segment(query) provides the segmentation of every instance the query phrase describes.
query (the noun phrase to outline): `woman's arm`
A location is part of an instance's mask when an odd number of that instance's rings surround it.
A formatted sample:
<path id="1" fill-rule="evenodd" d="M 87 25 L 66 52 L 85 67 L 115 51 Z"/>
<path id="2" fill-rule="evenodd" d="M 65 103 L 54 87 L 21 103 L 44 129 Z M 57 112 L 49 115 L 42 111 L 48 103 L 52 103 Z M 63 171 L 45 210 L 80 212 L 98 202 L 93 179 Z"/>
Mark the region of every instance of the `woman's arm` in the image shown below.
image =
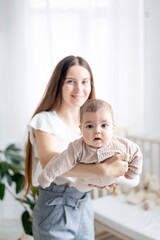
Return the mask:
<path id="1" fill-rule="evenodd" d="M 116 177 L 123 176 L 128 170 L 128 162 L 126 161 L 128 157 L 128 154 L 118 154 L 106 160 L 102 163 L 96 164 L 78 164 L 73 168 L 69 171 L 64 174 L 63 175 L 63 176 L 70 177 L 95 177 Z"/>
<path id="2" fill-rule="evenodd" d="M 56 137 L 52 134 L 47 133 L 40 130 L 37 130 L 33 129 L 33 130 L 35 137 L 36 145 L 39 158 L 42 168 L 46 167 L 45 166 L 49 161 L 52 158 L 58 154 L 59 154 L 57 150 L 57 144 Z"/>
<path id="3" fill-rule="evenodd" d="M 62 176 L 69 177 L 116 177 L 124 175 L 128 170 L 128 163 L 122 160 L 124 160 L 129 156 L 126 154 L 118 154 L 113 157 L 109 159 L 108 159 L 102 163 L 98 164 L 78 164 L 73 168 L 69 171 L 64 174 Z M 57 144 L 56 137 L 52 134 L 47 133 L 39 130 L 33 130 L 34 133 L 36 142 L 37 150 L 39 158 L 42 168 L 44 168 L 51 158 L 52 158 L 56 155 L 59 154 L 57 150 Z"/>

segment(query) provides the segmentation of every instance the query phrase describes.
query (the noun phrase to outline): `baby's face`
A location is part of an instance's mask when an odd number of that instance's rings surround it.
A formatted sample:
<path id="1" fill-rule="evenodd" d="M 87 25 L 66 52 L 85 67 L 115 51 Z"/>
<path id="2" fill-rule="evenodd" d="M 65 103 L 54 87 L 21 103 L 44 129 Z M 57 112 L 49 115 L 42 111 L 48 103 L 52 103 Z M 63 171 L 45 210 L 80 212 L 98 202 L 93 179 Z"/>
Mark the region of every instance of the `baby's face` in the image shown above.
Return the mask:
<path id="1" fill-rule="evenodd" d="M 105 109 L 101 109 L 96 112 L 87 112 L 83 113 L 83 116 L 82 123 L 80 126 L 81 131 L 83 136 L 84 141 L 89 145 L 97 148 L 107 146 L 110 142 L 113 136 L 114 130 L 114 125 L 110 111 L 109 111 Z"/>

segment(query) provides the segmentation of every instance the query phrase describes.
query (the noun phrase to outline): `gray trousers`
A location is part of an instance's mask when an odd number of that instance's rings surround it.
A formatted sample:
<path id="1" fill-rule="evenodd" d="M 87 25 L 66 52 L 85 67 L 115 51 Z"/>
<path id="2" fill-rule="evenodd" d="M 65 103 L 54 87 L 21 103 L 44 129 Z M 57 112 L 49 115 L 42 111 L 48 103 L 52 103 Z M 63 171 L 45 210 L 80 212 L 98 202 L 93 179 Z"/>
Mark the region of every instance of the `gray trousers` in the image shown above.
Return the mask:
<path id="1" fill-rule="evenodd" d="M 46 189 L 39 188 L 39 193 L 38 200 L 34 208 L 33 215 L 33 232 L 34 240 L 94 240 L 94 218 L 93 213 L 92 202 L 90 197 L 90 193 L 80 192 L 74 187 L 62 186 L 58 186 L 53 183 Z"/>

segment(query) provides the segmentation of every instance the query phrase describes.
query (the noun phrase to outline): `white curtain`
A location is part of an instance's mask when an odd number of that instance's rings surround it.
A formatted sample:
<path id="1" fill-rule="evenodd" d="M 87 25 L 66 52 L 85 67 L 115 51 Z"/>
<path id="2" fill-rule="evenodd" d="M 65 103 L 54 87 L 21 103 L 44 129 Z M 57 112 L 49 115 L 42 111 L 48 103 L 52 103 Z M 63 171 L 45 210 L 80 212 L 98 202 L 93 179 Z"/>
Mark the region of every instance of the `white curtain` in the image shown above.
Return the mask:
<path id="1" fill-rule="evenodd" d="M 30 82 L 28 90 L 31 94 L 32 98 L 28 99 L 29 109 L 33 109 L 38 101 L 51 74 L 56 63 L 62 58 L 70 54 L 79 55 L 85 58 L 91 65 L 94 74 L 96 87 L 97 97 L 102 98 L 111 103 L 114 107 L 116 126 L 126 127 L 134 131 L 139 131 L 141 127 L 143 119 L 143 5 L 142 1 L 136 0 L 129 0 L 81 1 L 77 0 L 73 1 L 60 0 L 56 1 L 35 1 L 31 0 L 28 9 L 28 17 L 29 19 L 28 32 L 30 43 L 30 51 L 29 55 L 30 61 L 29 80 Z"/>
<path id="2" fill-rule="evenodd" d="M 55 66 L 62 58 L 68 55 L 79 55 L 85 58 L 89 63 L 93 71 L 96 87 L 97 97 L 108 101 L 113 107 L 115 115 L 115 120 L 117 127 L 126 127 L 134 132 L 139 131 L 143 123 L 143 83 L 143 0 L 29 0 L 0 0 L 0 13 L 1 39 L 0 50 L 1 54 L 0 59 L 1 66 L 0 79 L 0 129 L 1 137 L 0 148 L 12 142 L 24 142 L 26 134 L 26 126 L 38 103 Z M 9 214 L 8 209 L 4 210 L 4 217 L 8 218 L 15 215 L 14 208 Z"/>
<path id="3" fill-rule="evenodd" d="M 2 116 L 0 126 L 2 141 L 1 145 L 5 145 L 9 142 L 24 140 L 26 126 L 42 95 L 52 72 L 59 60 L 68 55 L 79 55 L 85 58 L 90 64 L 94 74 L 97 96 L 107 101 L 113 106 L 115 114 L 115 119 L 117 127 L 126 127 L 133 130 L 140 130 L 143 118 L 143 10 L 143 5 L 142 1 L 136 0 L 84 0 L 53 0 L 1 0 L 1 18 L 2 32 L 1 59 L 2 63 L 0 96 L 1 112 Z"/>

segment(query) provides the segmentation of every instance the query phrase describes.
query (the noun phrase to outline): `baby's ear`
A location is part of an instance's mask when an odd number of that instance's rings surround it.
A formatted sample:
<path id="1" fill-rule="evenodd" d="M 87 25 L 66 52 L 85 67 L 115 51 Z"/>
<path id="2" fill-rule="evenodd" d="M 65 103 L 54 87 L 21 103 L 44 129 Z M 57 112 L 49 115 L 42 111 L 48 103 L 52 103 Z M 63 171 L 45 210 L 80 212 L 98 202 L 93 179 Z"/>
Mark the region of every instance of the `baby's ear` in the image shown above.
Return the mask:
<path id="1" fill-rule="evenodd" d="M 115 130 L 115 123 L 113 123 L 113 130 Z"/>

